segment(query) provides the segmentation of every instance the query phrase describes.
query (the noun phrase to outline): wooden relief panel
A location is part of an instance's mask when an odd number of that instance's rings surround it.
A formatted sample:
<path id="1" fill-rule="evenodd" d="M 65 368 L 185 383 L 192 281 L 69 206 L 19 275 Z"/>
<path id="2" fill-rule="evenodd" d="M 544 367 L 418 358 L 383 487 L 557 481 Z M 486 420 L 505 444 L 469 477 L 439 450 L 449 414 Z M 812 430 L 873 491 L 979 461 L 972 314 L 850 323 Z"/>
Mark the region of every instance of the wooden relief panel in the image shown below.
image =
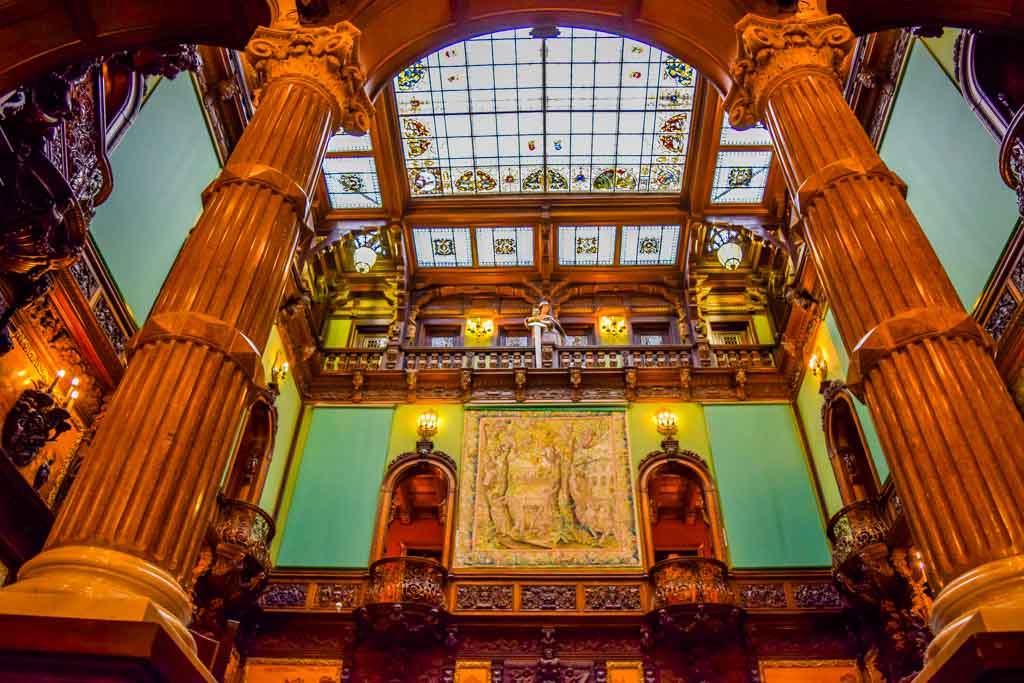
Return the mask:
<path id="1" fill-rule="evenodd" d="M 342 660 L 309 659 L 286 659 L 250 658 L 246 663 L 242 683 L 341 683 Z"/>
<path id="2" fill-rule="evenodd" d="M 490 661 L 458 661 L 456 664 L 454 683 L 492 683 L 492 670 Z"/>
<path id="3" fill-rule="evenodd" d="M 760 676 L 762 683 L 861 683 L 862 678 L 854 660 L 814 660 L 792 661 L 763 660 L 759 663 L 760 669 Z"/>
<path id="4" fill-rule="evenodd" d="M 458 522 L 454 567 L 641 567 L 632 476 L 624 412 L 466 411 Z"/>

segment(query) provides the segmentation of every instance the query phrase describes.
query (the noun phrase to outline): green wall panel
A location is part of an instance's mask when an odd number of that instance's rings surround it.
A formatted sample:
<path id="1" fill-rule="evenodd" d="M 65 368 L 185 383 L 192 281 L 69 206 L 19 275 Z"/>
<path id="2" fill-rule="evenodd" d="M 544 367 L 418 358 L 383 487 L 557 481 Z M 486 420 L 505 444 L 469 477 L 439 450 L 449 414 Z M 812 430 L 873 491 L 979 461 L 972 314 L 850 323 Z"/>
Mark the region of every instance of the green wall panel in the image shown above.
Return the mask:
<path id="1" fill-rule="evenodd" d="M 702 405 L 695 403 L 634 403 L 628 407 L 628 424 L 632 459 L 635 466 L 649 453 L 660 449 L 660 444 L 664 437 L 656 431 L 655 416 L 663 407 L 676 413 L 678 429 L 676 437 L 680 444 L 680 449 L 688 449 L 700 455 L 711 465 L 711 453 Z"/>
<path id="2" fill-rule="evenodd" d="M 883 159 L 909 186 L 908 201 L 968 309 L 974 306 L 1019 218 L 1014 193 L 1003 184 L 998 172 L 998 146 L 971 111 L 956 87 L 925 46 L 915 41 L 880 151 Z"/>
<path id="3" fill-rule="evenodd" d="M 378 494 L 385 466 L 394 411 L 390 408 L 349 408 L 315 407 L 312 411 L 309 429 L 288 511 L 277 561 L 279 566 L 334 568 L 367 567 L 378 502 Z"/>
<path id="4" fill-rule="evenodd" d="M 414 404 L 396 406 L 388 453 L 389 460 L 405 452 L 415 450 L 415 444 L 418 439 L 417 424 L 419 416 L 432 408 L 439 416 L 438 432 L 433 438 L 435 449 L 445 452 L 454 459 L 457 464 L 461 462 L 463 427 L 463 406 L 459 404 Z"/>
<path id="5" fill-rule="evenodd" d="M 183 242 L 201 211 L 201 192 L 219 172 L 219 163 L 191 79 L 185 73 L 174 80 L 163 79 L 151 95 L 123 141 L 111 155 L 115 188 L 109 199 L 98 207 L 90 228 L 92 236 L 123 297 L 138 323 L 144 321 Z"/>
<path id="6" fill-rule="evenodd" d="M 715 466 L 732 564 L 737 567 L 826 566 L 830 564 L 830 553 L 793 411 L 789 404 L 725 405 L 714 404 L 704 408 Z"/>

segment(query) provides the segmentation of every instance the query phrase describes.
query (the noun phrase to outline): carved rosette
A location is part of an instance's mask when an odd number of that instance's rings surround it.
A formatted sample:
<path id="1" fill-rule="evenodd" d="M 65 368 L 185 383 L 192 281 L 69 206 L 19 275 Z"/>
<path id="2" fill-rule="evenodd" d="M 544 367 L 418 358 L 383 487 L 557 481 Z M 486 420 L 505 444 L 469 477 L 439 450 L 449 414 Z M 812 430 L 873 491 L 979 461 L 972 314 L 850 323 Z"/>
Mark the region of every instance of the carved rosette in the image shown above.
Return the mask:
<path id="1" fill-rule="evenodd" d="M 731 68 L 734 84 L 725 104 L 733 127 L 743 129 L 754 125 L 762 118 L 769 93 L 782 81 L 806 71 L 818 71 L 838 80 L 842 78 L 844 61 L 855 45 L 855 36 L 840 14 L 828 16 L 812 11 L 781 20 L 748 15 L 737 24 L 740 57 Z"/>
<path id="2" fill-rule="evenodd" d="M 261 89 L 274 80 L 287 78 L 311 81 L 323 92 L 335 109 L 341 129 L 350 134 L 361 135 L 368 132 L 372 113 L 372 105 L 364 90 L 365 76 L 358 64 L 358 48 L 359 30 L 345 20 L 332 26 L 306 27 L 280 25 L 270 28 L 262 27 L 257 30 L 246 48 L 246 55 L 258 77 L 257 100 Z"/>

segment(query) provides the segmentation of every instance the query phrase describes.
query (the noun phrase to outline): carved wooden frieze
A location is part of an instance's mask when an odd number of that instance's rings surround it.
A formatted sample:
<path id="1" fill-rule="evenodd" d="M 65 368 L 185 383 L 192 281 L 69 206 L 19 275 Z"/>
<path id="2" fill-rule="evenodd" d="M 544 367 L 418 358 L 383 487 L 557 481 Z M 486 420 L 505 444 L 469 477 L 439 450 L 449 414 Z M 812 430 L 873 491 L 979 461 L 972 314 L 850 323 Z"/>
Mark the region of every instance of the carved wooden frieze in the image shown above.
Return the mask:
<path id="1" fill-rule="evenodd" d="M 306 606 L 309 585 L 304 583 L 271 583 L 258 600 L 261 607 L 272 609 L 302 608 Z"/>
<path id="2" fill-rule="evenodd" d="M 796 607 L 801 608 L 837 608 L 841 606 L 841 598 L 831 583 L 799 584 L 794 589 L 794 599 Z"/>
<path id="3" fill-rule="evenodd" d="M 520 609 L 524 610 L 551 611 L 571 611 L 576 609 L 576 585 L 523 585 L 521 589 Z"/>
<path id="4" fill-rule="evenodd" d="M 362 585 L 357 583 L 347 584 L 318 584 L 315 604 L 317 608 L 354 609 L 358 607 L 361 601 Z"/>
<path id="5" fill-rule="evenodd" d="M 456 610 L 513 610 L 513 586 L 509 584 L 470 584 L 457 586 L 455 604 Z"/>
<path id="6" fill-rule="evenodd" d="M 783 584 L 766 584 L 750 584 L 741 586 L 739 590 L 743 606 L 749 609 L 782 609 L 787 607 L 787 599 Z"/>
<path id="7" fill-rule="evenodd" d="M 588 611 L 638 611 L 642 609 L 641 592 L 641 585 L 627 585 L 620 584 L 616 585 L 584 586 L 584 609 Z"/>

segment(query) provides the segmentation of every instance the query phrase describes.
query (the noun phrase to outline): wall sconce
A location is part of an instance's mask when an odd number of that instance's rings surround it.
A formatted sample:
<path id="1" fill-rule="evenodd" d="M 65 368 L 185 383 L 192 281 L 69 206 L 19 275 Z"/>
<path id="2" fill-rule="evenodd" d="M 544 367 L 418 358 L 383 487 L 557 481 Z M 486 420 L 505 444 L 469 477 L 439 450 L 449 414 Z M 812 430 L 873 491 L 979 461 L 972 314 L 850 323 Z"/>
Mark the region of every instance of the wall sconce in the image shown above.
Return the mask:
<path id="1" fill-rule="evenodd" d="M 422 440 L 428 440 L 437 433 L 439 422 L 439 418 L 437 414 L 434 410 L 430 409 L 421 414 L 417 421 L 417 431 Z"/>
<path id="2" fill-rule="evenodd" d="M 717 257 L 722 266 L 728 271 L 732 271 L 738 269 L 743 260 L 743 251 L 741 245 L 734 241 L 729 241 L 720 246 L 717 251 Z"/>
<path id="3" fill-rule="evenodd" d="M 467 334 L 478 339 L 486 338 L 492 335 L 494 331 L 494 321 L 490 319 L 474 318 L 467 319 L 466 330 Z"/>
<path id="4" fill-rule="evenodd" d="M 671 437 L 676 434 L 678 428 L 677 417 L 674 413 L 667 409 L 661 409 L 655 416 L 655 422 L 657 426 L 657 431 L 664 436 Z"/>
<path id="5" fill-rule="evenodd" d="M 828 369 L 827 361 L 822 350 L 820 348 L 815 350 L 815 351 L 810 358 L 808 364 L 809 369 L 813 375 L 818 377 L 823 378 L 827 375 Z"/>
<path id="6" fill-rule="evenodd" d="M 286 359 L 282 360 L 282 354 L 279 350 L 275 356 L 275 360 L 271 372 L 271 384 L 278 386 L 288 378 L 290 369 L 290 365 Z"/>
<path id="7" fill-rule="evenodd" d="M 601 332 L 609 336 L 615 337 L 625 335 L 627 328 L 626 320 L 620 316 L 605 316 L 600 319 L 600 328 Z"/>

